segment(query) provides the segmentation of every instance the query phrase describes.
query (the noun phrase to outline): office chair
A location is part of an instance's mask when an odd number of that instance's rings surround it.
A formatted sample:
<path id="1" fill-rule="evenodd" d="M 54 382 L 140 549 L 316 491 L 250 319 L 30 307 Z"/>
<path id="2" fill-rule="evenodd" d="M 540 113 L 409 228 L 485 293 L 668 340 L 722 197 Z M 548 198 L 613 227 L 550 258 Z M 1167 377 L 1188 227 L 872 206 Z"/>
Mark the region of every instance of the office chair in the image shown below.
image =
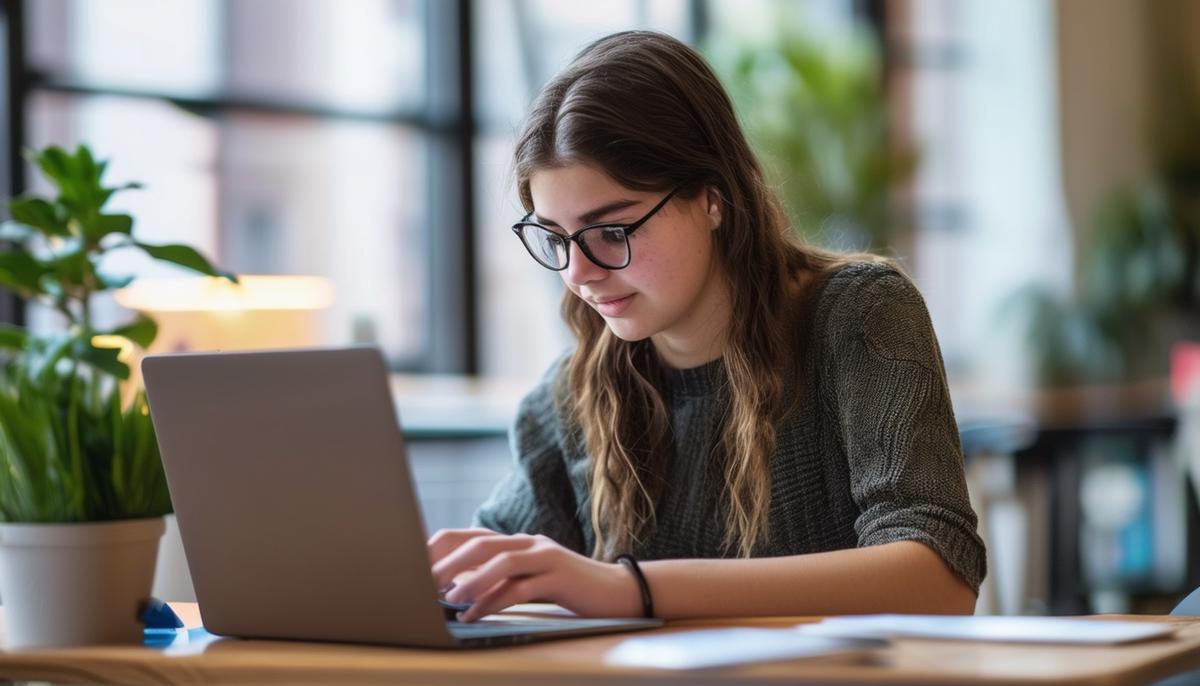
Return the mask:
<path id="1" fill-rule="evenodd" d="M 1187 596 L 1172 610 L 1171 615 L 1180 616 L 1200 616 L 1200 588 L 1196 588 Z M 1154 683 L 1153 686 L 1200 686 L 1200 669 L 1173 676 Z"/>
<path id="2" fill-rule="evenodd" d="M 1171 615 L 1180 616 L 1200 616 L 1200 588 L 1196 588 L 1187 596 L 1172 610 Z"/>

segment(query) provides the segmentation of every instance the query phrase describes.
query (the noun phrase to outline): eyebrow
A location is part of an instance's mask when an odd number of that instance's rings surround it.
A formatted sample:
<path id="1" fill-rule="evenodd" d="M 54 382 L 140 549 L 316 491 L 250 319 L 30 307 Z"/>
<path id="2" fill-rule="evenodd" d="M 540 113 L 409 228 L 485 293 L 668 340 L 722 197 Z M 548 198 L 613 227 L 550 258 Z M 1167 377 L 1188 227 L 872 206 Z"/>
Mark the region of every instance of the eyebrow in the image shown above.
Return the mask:
<path id="1" fill-rule="evenodd" d="M 578 217 L 578 222 L 585 226 L 594 223 L 603 216 L 633 206 L 640 204 L 640 201 L 628 199 L 622 199 L 604 205 L 589 211 L 583 214 Z M 563 228 L 553 220 L 539 216 L 535 213 L 540 223 L 558 228 Z"/>

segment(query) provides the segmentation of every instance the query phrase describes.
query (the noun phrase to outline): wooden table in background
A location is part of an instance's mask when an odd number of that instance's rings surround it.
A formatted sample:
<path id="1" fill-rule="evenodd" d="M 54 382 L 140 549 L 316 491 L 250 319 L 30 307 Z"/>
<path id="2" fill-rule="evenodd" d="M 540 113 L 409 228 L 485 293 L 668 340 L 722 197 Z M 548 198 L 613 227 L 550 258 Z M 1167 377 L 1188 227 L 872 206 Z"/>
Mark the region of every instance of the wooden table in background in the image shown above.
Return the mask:
<path id="1" fill-rule="evenodd" d="M 219 640 L 195 654 L 173 654 L 147 647 L 94 647 L 0 654 L 0 680 L 30 680 L 69 683 L 156 684 L 257 683 L 422 684 L 736 684 L 824 683 L 921 684 L 1128 684 L 1147 683 L 1175 673 L 1200 668 L 1200 617 L 1136 617 L 1122 619 L 1169 622 L 1180 627 L 1174 638 L 1114 647 L 1091 647 L 901 640 L 869 653 L 684 672 L 609 667 L 604 664 L 604 655 L 628 635 L 611 635 L 547 642 L 516 647 L 463 651 L 445 651 L 366 646 L 248 640 Z M 724 626 L 783 627 L 818 619 L 793 617 L 672 622 L 660 632 Z M 199 626 L 195 604 L 173 604 L 189 626 Z"/>

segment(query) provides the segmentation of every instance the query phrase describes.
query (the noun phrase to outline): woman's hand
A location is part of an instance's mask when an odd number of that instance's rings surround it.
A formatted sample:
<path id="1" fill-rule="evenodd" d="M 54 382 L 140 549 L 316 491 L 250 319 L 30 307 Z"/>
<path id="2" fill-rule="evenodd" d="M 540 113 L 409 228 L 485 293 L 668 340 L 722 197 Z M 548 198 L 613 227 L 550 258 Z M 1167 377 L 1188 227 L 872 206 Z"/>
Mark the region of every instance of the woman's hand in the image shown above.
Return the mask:
<path id="1" fill-rule="evenodd" d="M 428 543 L 433 574 L 438 589 L 447 589 L 445 600 L 455 603 L 472 603 L 471 609 L 459 614 L 459 620 L 469 622 L 499 611 L 514 604 L 539 600 L 551 601 L 582 616 L 603 617 L 636 617 L 641 615 L 641 596 L 636 580 L 630 571 L 620 564 L 599 562 L 566 549 L 546 536 L 525 534 L 505 535 L 485 529 L 448 529 L 437 532 Z"/>

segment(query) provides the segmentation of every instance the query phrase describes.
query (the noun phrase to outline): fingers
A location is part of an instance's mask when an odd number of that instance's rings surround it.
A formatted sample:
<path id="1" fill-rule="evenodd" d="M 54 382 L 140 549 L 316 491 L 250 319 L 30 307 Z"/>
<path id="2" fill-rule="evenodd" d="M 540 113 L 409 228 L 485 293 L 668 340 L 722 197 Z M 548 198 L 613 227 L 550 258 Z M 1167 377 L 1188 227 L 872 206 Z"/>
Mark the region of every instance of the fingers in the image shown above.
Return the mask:
<path id="1" fill-rule="evenodd" d="M 526 578 L 508 579 L 498 584 L 478 599 L 470 608 L 459 615 L 459 620 L 465 622 L 471 622 L 504 609 L 518 603 L 527 602 L 539 597 L 539 583 L 537 578 Z"/>
<path id="2" fill-rule="evenodd" d="M 476 535 L 467 540 L 440 559 L 432 568 L 433 576 L 438 588 L 445 588 L 462 572 L 479 566 L 487 562 L 497 555 L 509 551 L 518 550 L 530 547 L 535 542 L 536 538 L 525 534 L 507 535 L 497 534 L 489 532 L 489 535 Z"/>
<path id="3" fill-rule="evenodd" d="M 462 529 L 442 529 L 434 534 L 427 543 L 427 548 L 431 563 L 434 564 L 459 547 L 465 542 L 477 537 L 487 535 L 496 535 L 496 532 L 483 528 L 466 528 Z"/>
<path id="4" fill-rule="evenodd" d="M 474 572 L 458 579 L 455 586 L 445 597 L 452 602 L 477 602 L 495 587 L 510 579 L 535 576 L 551 570 L 552 563 L 546 550 L 529 547 L 525 549 L 498 553 Z"/>

